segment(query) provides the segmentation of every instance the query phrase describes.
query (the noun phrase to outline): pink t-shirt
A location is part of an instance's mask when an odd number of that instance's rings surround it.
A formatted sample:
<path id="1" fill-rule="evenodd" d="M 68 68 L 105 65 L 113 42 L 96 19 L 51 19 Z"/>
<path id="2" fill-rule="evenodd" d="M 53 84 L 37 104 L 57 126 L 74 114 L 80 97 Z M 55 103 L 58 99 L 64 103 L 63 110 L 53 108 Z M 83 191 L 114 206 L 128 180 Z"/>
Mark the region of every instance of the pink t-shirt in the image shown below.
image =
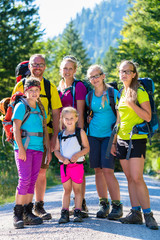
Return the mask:
<path id="1" fill-rule="evenodd" d="M 87 89 L 86 88 L 82 82 L 78 82 L 77 84 L 76 82 L 75 93 L 75 98 L 74 107 L 77 108 L 77 100 L 84 100 L 85 102 L 85 97 L 87 93 Z M 63 107 L 72 106 L 73 106 L 73 97 L 71 92 L 71 88 L 66 89 L 64 92 L 59 92 L 59 95 L 61 99 L 62 105 Z"/>

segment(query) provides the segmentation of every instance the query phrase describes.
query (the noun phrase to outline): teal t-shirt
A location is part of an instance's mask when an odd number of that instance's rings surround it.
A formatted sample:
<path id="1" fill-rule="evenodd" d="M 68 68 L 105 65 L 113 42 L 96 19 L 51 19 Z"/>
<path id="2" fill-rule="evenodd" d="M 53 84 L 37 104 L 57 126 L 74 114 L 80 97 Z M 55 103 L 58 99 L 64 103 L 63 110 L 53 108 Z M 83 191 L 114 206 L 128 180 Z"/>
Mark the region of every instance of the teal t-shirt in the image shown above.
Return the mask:
<path id="1" fill-rule="evenodd" d="M 31 113 L 26 121 L 22 124 L 21 129 L 23 129 L 29 132 L 43 132 L 43 116 L 40 117 L 39 114 L 33 114 Z M 30 139 L 29 144 L 27 149 L 30 149 L 44 152 L 43 141 L 43 137 L 31 136 L 30 135 Z M 25 114 L 25 105 L 21 102 L 20 102 L 16 104 L 12 117 L 12 121 L 15 119 L 20 119 L 22 122 Z M 31 112 L 37 111 L 40 112 L 40 110 L 38 106 L 38 104 L 36 104 L 36 109 L 32 108 L 31 107 Z M 16 150 L 19 148 L 15 140 L 14 143 L 14 149 Z M 22 138 L 22 142 L 24 146 L 26 139 L 26 138 Z M 46 113 L 45 114 L 46 116 Z"/>
<path id="2" fill-rule="evenodd" d="M 102 105 L 102 99 L 103 95 L 99 97 L 98 98 L 95 94 L 95 92 L 93 89 L 93 95 L 91 104 L 91 108 L 93 112 L 93 117 L 89 125 L 89 135 L 95 137 L 110 137 L 112 132 L 112 126 L 116 121 L 116 117 L 111 108 L 108 93 L 108 91 L 106 91 L 106 96 L 108 101 L 105 101 L 104 108 Z M 114 89 L 114 99 L 116 105 L 116 102 L 118 91 Z M 88 102 L 88 94 L 86 97 L 86 102 L 87 106 L 89 105 Z"/>

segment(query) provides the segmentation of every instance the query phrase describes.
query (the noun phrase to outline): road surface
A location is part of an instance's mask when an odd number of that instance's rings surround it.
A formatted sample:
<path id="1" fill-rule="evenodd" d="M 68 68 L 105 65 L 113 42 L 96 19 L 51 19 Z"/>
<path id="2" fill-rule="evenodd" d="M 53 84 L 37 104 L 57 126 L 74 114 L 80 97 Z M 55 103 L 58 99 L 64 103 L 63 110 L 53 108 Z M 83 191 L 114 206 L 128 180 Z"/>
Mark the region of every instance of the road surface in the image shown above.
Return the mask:
<path id="1" fill-rule="evenodd" d="M 151 230 L 146 227 L 145 224 L 141 225 L 130 225 L 122 224 L 117 221 L 111 221 L 107 219 L 96 219 L 96 213 L 98 209 L 98 198 L 95 185 L 95 176 L 90 176 L 86 178 L 86 197 L 87 205 L 89 209 L 89 218 L 85 219 L 83 223 L 73 223 L 73 217 L 71 216 L 69 223 L 59 225 L 58 220 L 60 216 L 62 195 L 63 189 L 62 185 L 59 185 L 48 190 L 47 191 L 45 197 L 45 207 L 47 211 L 52 213 L 52 220 L 48 221 L 44 221 L 43 225 L 33 226 L 27 226 L 23 229 L 14 229 L 12 219 L 12 214 L 14 203 L 3 205 L 5 206 L 0 206 L 0 240 L 61 240 L 86 240 L 90 239 L 95 240 L 133 240 L 137 239 L 152 240 L 160 240 L 160 230 Z M 144 176 L 149 190 L 151 203 L 151 207 L 153 212 L 160 228 L 160 181 L 156 180 L 147 176 Z M 116 176 L 119 182 L 120 186 L 121 196 L 121 200 L 124 205 L 124 216 L 129 212 L 130 206 L 126 179 L 123 173 L 116 173 Z M 71 208 L 73 205 L 73 194 L 70 206 Z"/>

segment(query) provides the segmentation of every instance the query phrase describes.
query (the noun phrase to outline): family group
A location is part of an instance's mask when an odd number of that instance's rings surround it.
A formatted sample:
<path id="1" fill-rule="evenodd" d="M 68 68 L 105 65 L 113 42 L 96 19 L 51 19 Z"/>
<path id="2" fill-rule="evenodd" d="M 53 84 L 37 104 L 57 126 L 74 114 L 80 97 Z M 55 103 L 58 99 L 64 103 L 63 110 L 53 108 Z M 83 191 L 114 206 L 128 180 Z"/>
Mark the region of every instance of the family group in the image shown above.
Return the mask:
<path id="1" fill-rule="evenodd" d="M 94 168 L 97 193 L 99 197 L 99 209 L 96 215 L 99 218 L 107 218 L 113 220 L 117 220 L 125 224 L 143 224 L 143 217 L 148 228 L 156 230 L 158 226 L 150 207 L 149 193 L 145 182 L 143 178 L 143 173 L 146 149 L 147 135 L 134 134 L 132 137 L 132 145 L 129 159 L 126 158 L 130 140 L 130 133 L 134 125 L 151 120 L 151 109 L 148 95 L 144 88 L 139 84 L 138 79 L 137 65 L 133 61 L 123 60 L 118 67 L 120 80 L 123 84 L 123 89 L 119 98 L 119 93 L 117 89 L 112 89 L 113 95 L 112 95 L 116 113 L 112 110 L 109 93 L 111 86 L 105 82 L 106 77 L 102 66 L 96 64 L 89 67 L 87 71 L 87 77 L 92 87 L 91 94 L 88 92 L 84 83 L 75 79 L 78 63 L 75 57 L 70 55 L 63 58 L 60 67 L 61 80 L 58 87 L 44 78 L 44 72 L 46 68 L 45 56 L 39 54 L 35 54 L 30 57 L 28 65 L 30 76 L 18 82 L 15 87 L 12 94 L 13 95 L 18 91 L 25 94 L 25 102 L 19 101 L 15 106 L 12 117 L 13 125 L 15 158 L 19 179 L 16 194 L 13 223 L 15 228 L 22 228 L 26 225 L 32 225 L 41 224 L 44 220 L 48 220 L 52 218 L 51 214 L 46 212 L 44 208 L 44 198 L 46 187 L 46 172 L 52 157 L 52 151 L 58 159 L 60 164 L 60 173 L 64 191 L 63 193 L 61 215 L 59 220 L 59 224 L 70 222 L 70 214 L 69 209 L 71 192 L 73 189 L 74 195 L 74 201 L 75 205 L 73 209 L 74 222 L 82 222 L 84 217 L 88 217 L 88 210 L 85 199 L 85 182 L 84 167 L 85 155 L 89 153 L 90 168 Z M 131 208 L 130 212 L 127 216 L 122 218 L 123 212 L 123 205 L 120 198 L 120 193 L 119 184 L 114 174 L 115 162 L 115 157 L 119 160 L 128 182 L 128 188 L 131 204 Z M 117 126 L 118 130 L 114 137 L 108 159 L 106 157 L 106 152 L 113 128 L 113 124 Z M 87 105 L 91 110 L 90 114 L 87 119 L 89 126 L 87 132 L 83 130 L 84 128 L 84 115 Z M 26 105 L 29 105 L 31 111 L 28 117 L 24 122 L 24 118 L 26 111 Z M 33 196 L 35 192 L 35 202 L 33 205 Z M 49 85 L 49 94 L 45 91 Z M 111 203 L 109 202 L 108 193 L 111 199 Z"/>

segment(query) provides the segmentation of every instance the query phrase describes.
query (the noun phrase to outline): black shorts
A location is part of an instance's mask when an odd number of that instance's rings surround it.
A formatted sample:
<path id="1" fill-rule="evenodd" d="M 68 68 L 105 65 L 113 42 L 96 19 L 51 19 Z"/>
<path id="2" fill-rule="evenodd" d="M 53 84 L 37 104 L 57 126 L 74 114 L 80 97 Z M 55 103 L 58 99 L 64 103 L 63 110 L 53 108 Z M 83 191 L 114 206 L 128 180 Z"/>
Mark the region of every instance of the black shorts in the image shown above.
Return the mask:
<path id="1" fill-rule="evenodd" d="M 106 153 L 109 140 L 109 137 L 104 138 L 100 138 L 88 136 L 88 138 L 90 146 L 90 151 L 89 155 L 90 167 L 93 168 L 105 168 L 114 169 L 115 163 L 114 156 L 110 154 L 110 155 L 109 159 L 106 159 Z"/>
<path id="2" fill-rule="evenodd" d="M 130 157 L 128 158 L 141 158 L 142 154 L 145 159 L 146 151 L 146 146 L 147 140 L 146 138 L 144 139 L 138 139 L 132 140 L 132 143 Z M 131 140 L 127 140 L 117 139 L 117 158 L 120 159 L 126 159 L 128 149 L 129 145 L 129 141 Z"/>

